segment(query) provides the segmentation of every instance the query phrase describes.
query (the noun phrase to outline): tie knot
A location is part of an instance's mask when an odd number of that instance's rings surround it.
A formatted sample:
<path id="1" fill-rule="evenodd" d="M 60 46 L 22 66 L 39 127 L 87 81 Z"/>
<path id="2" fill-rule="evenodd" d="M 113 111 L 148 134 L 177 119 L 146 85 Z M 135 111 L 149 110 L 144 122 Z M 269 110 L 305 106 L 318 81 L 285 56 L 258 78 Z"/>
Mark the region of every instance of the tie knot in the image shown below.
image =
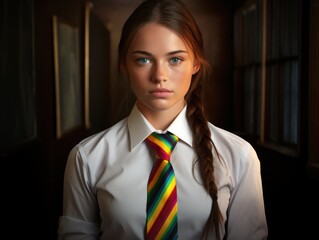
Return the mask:
<path id="1" fill-rule="evenodd" d="M 155 132 L 152 133 L 152 134 L 148 136 L 147 141 L 153 150 L 157 158 L 163 160 L 170 160 L 170 155 L 174 148 L 178 140 L 179 140 L 178 137 L 168 131 L 166 134 L 159 134 Z"/>

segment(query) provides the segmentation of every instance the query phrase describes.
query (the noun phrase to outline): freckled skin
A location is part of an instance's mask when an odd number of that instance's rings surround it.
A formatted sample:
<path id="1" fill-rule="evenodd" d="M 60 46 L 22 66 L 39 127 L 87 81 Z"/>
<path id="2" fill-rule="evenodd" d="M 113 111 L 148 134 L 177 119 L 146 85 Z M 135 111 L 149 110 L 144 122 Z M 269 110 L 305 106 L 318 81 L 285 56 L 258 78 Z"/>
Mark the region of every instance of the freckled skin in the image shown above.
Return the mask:
<path id="1" fill-rule="evenodd" d="M 176 33 L 164 26 L 157 23 L 148 23 L 137 32 L 130 46 L 126 59 L 124 68 L 129 77 L 132 89 L 137 98 L 137 105 L 139 109 L 150 122 L 156 126 L 156 119 L 160 119 L 162 127 L 167 126 L 175 118 L 185 105 L 185 96 L 189 89 L 192 77 L 199 69 L 194 60 L 194 55 L 187 46 L 183 40 Z"/>

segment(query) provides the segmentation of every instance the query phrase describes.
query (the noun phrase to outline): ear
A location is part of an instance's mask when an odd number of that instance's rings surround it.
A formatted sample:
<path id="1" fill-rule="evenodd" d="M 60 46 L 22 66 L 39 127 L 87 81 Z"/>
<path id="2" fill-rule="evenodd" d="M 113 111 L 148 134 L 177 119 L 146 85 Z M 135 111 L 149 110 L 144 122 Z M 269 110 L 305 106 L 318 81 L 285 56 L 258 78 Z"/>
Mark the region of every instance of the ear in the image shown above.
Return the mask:
<path id="1" fill-rule="evenodd" d="M 200 65 L 197 60 L 196 62 L 195 60 L 193 67 L 193 73 L 192 71 L 193 75 L 197 73 L 200 69 Z"/>
<path id="2" fill-rule="evenodd" d="M 121 72 L 126 74 L 127 72 L 126 66 L 122 63 L 121 62 L 120 69 Z"/>

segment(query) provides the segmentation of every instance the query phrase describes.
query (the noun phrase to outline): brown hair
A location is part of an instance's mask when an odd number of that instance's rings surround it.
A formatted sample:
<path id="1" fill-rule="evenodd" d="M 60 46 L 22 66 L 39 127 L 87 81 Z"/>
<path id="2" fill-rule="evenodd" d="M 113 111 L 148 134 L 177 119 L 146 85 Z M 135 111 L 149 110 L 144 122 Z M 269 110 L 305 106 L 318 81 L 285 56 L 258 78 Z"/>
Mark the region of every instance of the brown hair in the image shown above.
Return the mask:
<path id="1" fill-rule="evenodd" d="M 193 143 L 194 149 L 197 155 L 197 159 L 194 165 L 198 163 L 199 165 L 205 188 L 213 200 L 210 214 L 201 238 L 207 239 L 210 232 L 214 230 L 217 239 L 220 239 L 219 228 L 222 220 L 222 216 L 218 204 L 218 191 L 214 176 L 213 153 L 212 153 L 214 145 L 211 139 L 211 134 L 205 112 L 203 100 L 203 92 L 202 85 L 204 80 L 210 77 L 210 66 L 204 55 L 203 42 L 202 35 L 198 26 L 195 20 L 185 4 L 178 0 L 146 0 L 141 3 L 129 17 L 123 26 L 122 33 L 118 48 L 118 62 L 119 68 L 123 63 L 125 66 L 125 60 L 128 49 L 137 31 L 144 25 L 151 22 L 155 22 L 163 25 L 177 33 L 185 42 L 192 51 L 197 62 L 200 66 L 199 71 L 193 75 L 191 84 L 188 92 L 185 97 L 187 104 L 187 117 L 193 133 Z"/>

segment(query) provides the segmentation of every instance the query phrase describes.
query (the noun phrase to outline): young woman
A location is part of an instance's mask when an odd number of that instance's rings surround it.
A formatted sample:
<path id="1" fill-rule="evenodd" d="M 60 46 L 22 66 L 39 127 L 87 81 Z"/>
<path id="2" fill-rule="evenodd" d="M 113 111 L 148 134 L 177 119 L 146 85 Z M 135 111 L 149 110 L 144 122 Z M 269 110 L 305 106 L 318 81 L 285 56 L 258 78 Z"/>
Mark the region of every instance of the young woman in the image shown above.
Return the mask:
<path id="1" fill-rule="evenodd" d="M 69 156 L 65 172 L 63 214 L 60 218 L 58 234 L 60 239 L 177 239 L 188 240 L 211 239 L 256 240 L 267 239 L 267 226 L 265 214 L 259 160 L 253 148 L 243 139 L 208 122 L 205 113 L 202 89 L 202 82 L 210 76 L 209 65 L 204 56 L 202 36 L 196 23 L 184 4 L 177 0 L 147 0 L 142 2 L 127 20 L 123 28 L 118 50 L 119 67 L 122 72 L 127 75 L 136 98 L 136 102 L 129 116 L 108 129 L 84 140 L 74 147 Z M 147 189 L 149 177 L 154 161 L 152 152 L 146 140 L 152 132 L 163 133 L 172 132 L 179 139 L 172 153 L 170 161 L 175 172 L 178 210 L 176 224 L 177 233 L 168 237 L 148 237 L 147 216 Z"/>

